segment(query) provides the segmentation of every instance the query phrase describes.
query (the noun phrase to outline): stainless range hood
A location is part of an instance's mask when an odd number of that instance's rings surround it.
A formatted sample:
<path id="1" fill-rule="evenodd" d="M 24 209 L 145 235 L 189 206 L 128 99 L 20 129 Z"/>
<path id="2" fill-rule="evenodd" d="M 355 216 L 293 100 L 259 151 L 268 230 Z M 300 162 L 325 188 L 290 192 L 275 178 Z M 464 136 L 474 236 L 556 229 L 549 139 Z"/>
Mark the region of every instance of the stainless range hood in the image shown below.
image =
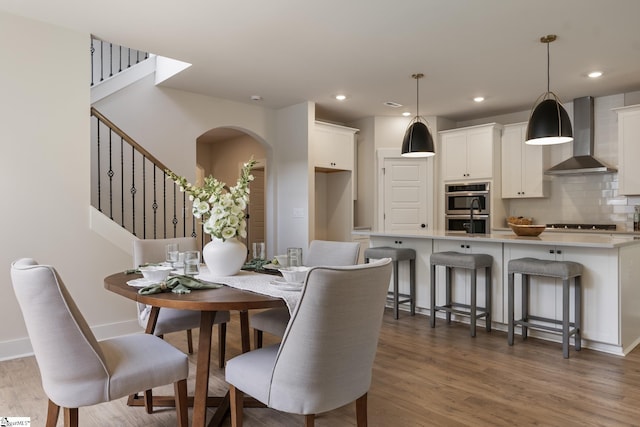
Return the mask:
<path id="1" fill-rule="evenodd" d="M 573 157 L 570 158 L 554 166 L 544 173 L 550 175 L 563 175 L 597 173 L 610 173 L 618 171 L 606 165 L 593 157 L 594 147 L 594 102 L 593 97 L 589 96 L 574 99 L 573 103 L 574 115 L 574 125 Z"/>

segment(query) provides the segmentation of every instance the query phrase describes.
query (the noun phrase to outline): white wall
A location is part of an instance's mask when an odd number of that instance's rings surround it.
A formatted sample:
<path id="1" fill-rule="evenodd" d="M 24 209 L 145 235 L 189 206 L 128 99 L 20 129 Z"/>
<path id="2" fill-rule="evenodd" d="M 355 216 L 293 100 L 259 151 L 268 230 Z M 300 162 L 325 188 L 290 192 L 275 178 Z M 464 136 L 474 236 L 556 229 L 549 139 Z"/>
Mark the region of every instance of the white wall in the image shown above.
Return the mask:
<path id="1" fill-rule="evenodd" d="M 139 331 L 133 303 L 103 289 L 103 277 L 131 267 L 132 261 L 129 253 L 111 244 L 89 228 L 90 180 L 90 142 L 89 34 L 77 33 L 0 12 L 0 57 L 4 58 L 0 85 L 3 101 L 0 105 L 0 139 L 4 149 L 0 162 L 2 188 L 8 208 L 3 209 L 0 217 L 5 245 L 0 250 L 0 265 L 4 265 L 0 304 L 3 320 L 0 324 L 0 360 L 31 352 L 27 335 L 10 283 L 9 266 L 14 259 L 25 256 L 56 266 L 98 338 Z M 258 107 L 155 86 L 150 76 L 95 104 L 101 112 L 173 170 L 191 179 L 195 177 L 196 139 L 205 132 L 220 126 L 239 128 L 266 144 L 269 165 L 282 152 L 276 167 L 268 169 L 267 197 L 276 200 L 286 208 L 287 216 L 277 217 L 275 203 L 267 206 L 267 240 L 282 248 L 289 246 L 307 247 L 308 219 L 307 214 L 308 186 L 307 145 L 309 138 L 309 123 L 313 123 L 314 109 L 310 102 L 278 112 Z M 291 206 L 305 207 L 303 219 L 291 221 Z M 277 187 L 278 169 L 282 176 L 282 190 Z M 43 69 L 50 73 L 43 79 Z"/>
<path id="2" fill-rule="evenodd" d="M 129 267 L 131 261 L 128 255 L 112 246 L 89 229 L 89 88 L 90 66 L 88 59 L 89 34 L 82 34 L 0 12 L 0 55 L 2 62 L 0 85 L 0 141 L 3 151 L 0 161 L 0 186 L 5 205 L 0 212 L 3 245 L 0 249 L 0 310 L 3 319 L 0 323 L 0 359 L 30 352 L 26 330 L 10 282 L 9 267 L 11 262 L 21 257 L 32 257 L 41 263 L 55 265 L 90 325 L 100 334 L 135 326 L 134 304 L 103 289 L 103 277 Z"/>

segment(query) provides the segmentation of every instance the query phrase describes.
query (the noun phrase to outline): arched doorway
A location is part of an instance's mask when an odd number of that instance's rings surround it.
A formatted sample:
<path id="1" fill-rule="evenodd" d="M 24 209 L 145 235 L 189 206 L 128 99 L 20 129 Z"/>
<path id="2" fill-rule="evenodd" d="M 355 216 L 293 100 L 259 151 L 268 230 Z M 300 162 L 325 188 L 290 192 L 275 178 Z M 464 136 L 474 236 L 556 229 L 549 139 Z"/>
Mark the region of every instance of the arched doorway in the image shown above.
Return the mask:
<path id="1" fill-rule="evenodd" d="M 250 186 L 250 200 L 248 209 L 247 238 L 244 242 L 249 250 L 254 242 L 266 242 L 266 173 L 266 167 L 267 151 L 263 142 L 246 132 L 234 128 L 222 127 L 209 130 L 196 139 L 196 174 L 197 184 L 201 185 L 205 176 L 211 175 L 230 186 L 235 185 L 242 165 L 252 157 L 258 162 L 253 170 L 254 180 Z"/>

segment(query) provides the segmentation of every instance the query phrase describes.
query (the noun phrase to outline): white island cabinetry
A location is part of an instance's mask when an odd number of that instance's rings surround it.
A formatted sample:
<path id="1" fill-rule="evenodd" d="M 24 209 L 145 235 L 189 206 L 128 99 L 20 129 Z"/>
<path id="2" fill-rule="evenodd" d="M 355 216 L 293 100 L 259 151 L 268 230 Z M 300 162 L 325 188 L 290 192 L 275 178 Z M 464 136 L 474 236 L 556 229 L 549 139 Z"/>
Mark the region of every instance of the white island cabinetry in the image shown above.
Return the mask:
<path id="1" fill-rule="evenodd" d="M 512 234 L 477 234 L 451 233 L 436 230 L 413 234 L 403 233 L 365 232 L 371 240 L 371 246 L 396 246 L 416 249 L 417 312 L 429 315 L 430 269 L 430 254 L 434 252 L 453 251 L 468 253 L 487 253 L 494 257 L 493 276 L 492 320 L 495 329 L 507 331 L 507 298 L 508 262 L 513 259 L 528 257 L 553 260 L 574 261 L 583 265 L 582 284 L 583 295 L 582 302 L 583 323 L 582 336 L 584 347 L 624 356 L 640 343 L 640 287 L 637 282 L 640 275 L 640 241 L 631 236 L 612 234 L 546 232 L 537 237 L 519 237 Z M 561 319 L 562 284 L 554 280 L 533 276 L 532 280 L 530 304 L 530 314 L 557 319 Z M 454 273 L 454 297 L 456 301 L 467 302 L 469 297 L 468 273 L 463 271 Z M 516 319 L 521 313 L 520 275 L 516 275 L 515 301 Z M 561 336 L 542 331 L 530 330 L 531 336 L 561 342 Z M 478 304 L 482 306 L 484 297 L 483 275 L 479 270 L 478 279 Z M 440 272 L 438 278 L 438 300 L 443 293 L 444 272 Z M 408 285 L 408 277 L 401 275 L 401 287 Z M 458 316 L 454 318 L 468 324 L 468 316 Z M 575 308 L 572 304 L 570 310 L 572 318 Z M 573 305 L 573 285 L 570 299 Z"/>

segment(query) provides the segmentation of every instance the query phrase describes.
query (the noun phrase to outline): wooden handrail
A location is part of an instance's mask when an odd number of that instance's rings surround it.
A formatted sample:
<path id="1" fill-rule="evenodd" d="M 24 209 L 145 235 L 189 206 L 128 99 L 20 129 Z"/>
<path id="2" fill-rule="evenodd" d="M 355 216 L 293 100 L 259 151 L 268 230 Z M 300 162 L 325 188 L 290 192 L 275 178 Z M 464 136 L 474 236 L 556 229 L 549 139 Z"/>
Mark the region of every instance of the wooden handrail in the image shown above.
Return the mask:
<path id="1" fill-rule="evenodd" d="M 164 171 L 169 170 L 170 169 L 138 143 L 129 136 L 116 125 L 97 110 L 93 107 L 91 107 L 91 115 L 97 117 L 100 121 L 104 123 L 114 132 L 132 146 L 146 158 L 156 165 L 159 168 Z"/>

